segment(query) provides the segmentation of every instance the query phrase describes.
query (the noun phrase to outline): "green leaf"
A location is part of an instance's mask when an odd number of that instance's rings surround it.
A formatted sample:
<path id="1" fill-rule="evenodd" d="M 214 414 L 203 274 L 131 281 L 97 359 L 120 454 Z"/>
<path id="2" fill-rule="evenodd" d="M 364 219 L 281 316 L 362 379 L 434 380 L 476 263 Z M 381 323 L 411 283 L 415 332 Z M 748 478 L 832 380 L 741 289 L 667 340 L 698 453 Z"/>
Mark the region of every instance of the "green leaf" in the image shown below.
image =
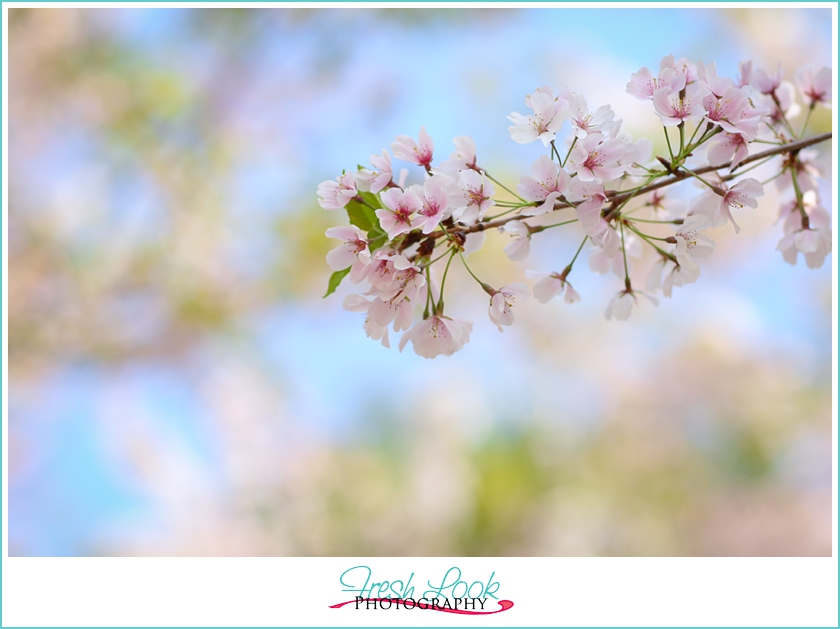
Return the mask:
<path id="1" fill-rule="evenodd" d="M 368 246 L 371 253 L 372 253 L 383 246 L 388 242 L 387 234 L 382 230 L 377 221 L 377 223 L 367 234 L 369 244 Z"/>
<path id="2" fill-rule="evenodd" d="M 342 281 L 345 276 L 349 273 L 352 267 L 352 266 L 343 270 L 334 272 L 329 279 L 327 291 L 323 297 L 325 298 L 334 293 Z"/>
<path id="3" fill-rule="evenodd" d="M 361 192 L 361 191 L 357 193 L 371 206 L 376 209 L 381 209 L 383 206 L 379 199 L 378 195 L 370 192 Z"/>
<path id="4" fill-rule="evenodd" d="M 346 206 L 346 210 L 351 224 L 366 232 L 369 231 L 375 223 L 376 216 L 370 208 L 354 200 L 350 200 Z"/>

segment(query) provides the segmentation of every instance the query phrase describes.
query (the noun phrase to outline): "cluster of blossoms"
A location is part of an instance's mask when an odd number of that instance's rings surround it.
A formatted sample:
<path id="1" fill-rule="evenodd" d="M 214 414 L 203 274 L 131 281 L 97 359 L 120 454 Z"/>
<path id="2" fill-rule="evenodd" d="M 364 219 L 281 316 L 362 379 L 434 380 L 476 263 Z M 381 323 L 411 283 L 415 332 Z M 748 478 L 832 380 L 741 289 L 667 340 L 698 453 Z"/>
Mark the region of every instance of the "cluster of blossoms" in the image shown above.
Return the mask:
<path id="1" fill-rule="evenodd" d="M 345 297 L 344 308 L 365 314 L 365 333 L 389 347 L 389 329 L 401 333 L 400 350 L 410 341 L 416 353 L 427 358 L 455 353 L 469 340 L 473 323 L 445 314 L 444 291 L 451 264 L 456 257 L 489 298 L 488 316 L 500 331 L 514 322 L 514 304 L 531 293 L 523 282 L 496 288 L 478 278 L 467 263 L 468 256 L 483 246 L 487 229 L 497 229 L 512 238 L 504 251 L 512 261 L 529 258 L 531 237 L 548 229 L 577 224 L 582 231 L 581 245 L 562 271 L 528 271 L 535 298 L 544 304 L 560 294 L 570 305 L 582 299 L 568 279 L 584 246 L 590 243 L 589 268 L 600 274 L 613 273 L 624 281 L 605 311 L 606 318 L 628 319 L 640 295 L 656 305 L 655 293 L 670 298 L 674 287 L 697 282 L 701 272 L 699 261 L 716 250 L 707 230 L 730 222 L 738 233 L 737 212 L 756 207 L 770 179 L 785 196 L 780 213 L 784 234 L 777 247 L 787 262 L 795 264 L 800 252 L 810 268 L 821 266 L 831 250 L 830 214 L 820 205 L 817 181 L 827 170 L 808 147 L 830 138 L 830 134 L 805 137 L 811 114 L 817 106 L 831 106 L 831 71 L 807 66 L 795 72 L 795 85 L 783 80 L 781 67 L 772 74 L 742 62 L 738 78 L 718 77 L 716 65 L 665 56 L 656 75 L 646 67 L 631 76 L 626 92 L 649 103 L 663 126 L 668 152 L 654 157 L 651 140 L 630 138 L 608 104 L 593 108 L 579 92 L 541 87 L 524 99 L 530 113 L 510 113 L 510 137 L 519 144 L 540 141 L 547 150 L 512 191 L 478 165 L 474 140 L 463 135 L 454 139 L 455 152 L 435 163 L 434 142 L 423 127 L 417 139 L 399 135 L 388 150 L 370 157 L 371 168 L 362 167 L 318 186 L 319 203 L 325 210 L 346 210 L 351 226 L 330 228 L 325 234 L 342 242 L 326 258 L 334 272 L 326 295 L 333 292 L 345 276 L 367 290 Z M 643 247 L 651 247 L 656 256 L 643 292 L 631 283 L 631 262 L 641 259 Z M 679 204 L 662 190 L 690 178 L 701 191 L 686 204 Z M 391 157 L 421 167 L 423 182 L 406 186 L 407 168 L 394 175 Z M 779 162 L 773 176 L 763 182 L 742 175 L 772 160 Z M 437 266 L 445 267 L 440 281 Z"/>

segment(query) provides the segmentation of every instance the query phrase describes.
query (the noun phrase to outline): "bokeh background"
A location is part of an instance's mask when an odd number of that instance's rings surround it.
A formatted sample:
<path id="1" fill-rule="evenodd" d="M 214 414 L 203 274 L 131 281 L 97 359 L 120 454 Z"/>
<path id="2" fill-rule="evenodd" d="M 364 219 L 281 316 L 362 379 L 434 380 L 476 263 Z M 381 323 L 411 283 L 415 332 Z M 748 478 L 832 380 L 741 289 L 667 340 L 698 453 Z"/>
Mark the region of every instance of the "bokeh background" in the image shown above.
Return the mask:
<path id="1" fill-rule="evenodd" d="M 610 103 L 633 135 L 662 136 L 652 109 L 623 93 L 630 74 L 670 53 L 718 64 L 721 73 L 735 76 L 740 59 L 766 68 L 832 64 L 830 9 L 542 10 L 16 9 L 10 10 L 9 231 L 9 548 L 12 555 L 821 555 L 831 554 L 831 260 L 820 270 L 788 266 L 773 248 L 781 235 L 773 186 L 757 210 L 738 214 L 743 232 L 717 229 L 718 253 L 703 266 L 703 277 L 656 308 L 642 306 L 627 323 L 604 320 L 603 311 L 621 281 L 575 270 L 582 304 L 518 305 L 517 325 L 500 334 L 486 317 L 486 300 L 461 269 L 451 276 L 447 310 L 477 322 L 465 351 L 431 361 L 382 347 L 364 336 L 361 316 L 340 309 L 347 286 L 325 301 L 327 228 L 342 219 L 316 205 L 315 187 L 425 124 L 443 157 L 452 150 L 451 137 L 467 133 L 477 141 L 481 165 L 510 185 L 527 172 L 542 146 L 513 144 L 506 118 L 536 86 L 575 87 L 595 105 Z M 560 270 L 572 255 L 578 236 L 548 233 L 534 243 L 532 259 L 513 265 L 502 254 L 507 237 L 493 234 L 472 265 L 495 286 L 522 279 L 526 269 Z M 831 130 L 828 112 L 817 112 L 812 130 Z M 833 172 L 829 144 L 819 147 Z M 652 259 L 636 264 L 642 279 Z"/>

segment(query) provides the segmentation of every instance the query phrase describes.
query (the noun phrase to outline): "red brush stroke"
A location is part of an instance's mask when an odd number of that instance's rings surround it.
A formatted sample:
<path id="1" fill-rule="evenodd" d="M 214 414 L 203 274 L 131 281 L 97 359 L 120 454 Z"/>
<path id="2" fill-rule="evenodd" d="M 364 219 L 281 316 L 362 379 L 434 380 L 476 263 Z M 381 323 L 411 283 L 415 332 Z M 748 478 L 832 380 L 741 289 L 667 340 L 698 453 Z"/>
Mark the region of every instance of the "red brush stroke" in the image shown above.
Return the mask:
<path id="1" fill-rule="evenodd" d="M 453 609 L 437 606 L 430 604 L 417 602 L 415 607 L 421 609 L 428 609 L 435 611 L 471 615 L 483 615 L 499 613 L 508 610 L 514 606 L 513 602 L 509 600 L 499 600 L 500 609 L 493 611 L 482 611 L 460 610 Z M 405 599 L 385 598 L 364 598 L 359 601 L 359 603 L 370 601 L 383 601 L 387 600 L 394 603 L 405 605 Z M 356 599 L 329 606 L 331 608 L 340 608 L 348 604 L 357 603 Z M 409 610 L 414 608 L 408 608 Z"/>

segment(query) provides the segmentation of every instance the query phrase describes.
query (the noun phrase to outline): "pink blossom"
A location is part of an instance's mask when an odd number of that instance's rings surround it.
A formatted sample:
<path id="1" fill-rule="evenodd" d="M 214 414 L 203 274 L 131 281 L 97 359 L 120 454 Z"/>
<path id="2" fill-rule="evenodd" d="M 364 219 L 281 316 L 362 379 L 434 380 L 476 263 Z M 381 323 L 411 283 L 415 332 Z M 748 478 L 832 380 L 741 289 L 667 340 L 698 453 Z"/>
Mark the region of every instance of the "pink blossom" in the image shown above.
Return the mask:
<path id="1" fill-rule="evenodd" d="M 525 199 L 532 202 L 543 201 L 541 205 L 534 208 L 529 208 L 521 213 L 526 216 L 535 216 L 552 211 L 556 200 L 565 192 L 569 185 L 570 181 L 569 175 L 551 159 L 547 155 L 543 155 L 532 164 L 533 176 L 526 175 L 521 178 L 517 188 L 518 193 Z"/>
<path id="2" fill-rule="evenodd" d="M 776 101 L 770 96 L 762 94 L 754 95 L 752 100 L 763 114 L 767 116 L 771 125 L 778 129 L 787 129 L 783 118 L 791 119 L 799 115 L 801 111 L 801 107 L 796 101 L 796 89 L 790 82 L 782 81 L 776 89 L 774 93 Z"/>
<path id="3" fill-rule="evenodd" d="M 696 65 L 686 58 L 682 58 L 675 60 L 673 54 L 662 58 L 660 65 L 660 70 L 669 69 L 673 71 L 677 74 L 685 77 L 686 86 L 694 82 L 698 79 L 698 71 Z"/>
<path id="4" fill-rule="evenodd" d="M 682 74 L 678 74 L 669 68 L 661 70 L 658 77 L 654 77 L 648 68 L 644 67 L 637 72 L 631 75 L 631 80 L 626 84 L 626 92 L 640 100 L 651 100 L 655 91 L 659 89 L 668 89 L 671 93 L 678 92 L 685 87 L 685 76 Z"/>
<path id="5" fill-rule="evenodd" d="M 547 303 L 557 295 L 564 293 L 564 301 L 569 304 L 579 302 L 580 296 L 567 281 L 561 279 L 561 275 L 557 273 L 547 273 L 532 271 L 528 270 L 525 274 L 531 278 L 539 278 L 533 288 L 534 297 L 543 304 Z"/>
<path id="6" fill-rule="evenodd" d="M 605 316 L 608 320 L 614 317 L 616 320 L 626 320 L 630 317 L 632 308 L 637 304 L 638 300 L 636 295 L 640 294 L 647 298 L 653 305 L 658 305 L 658 301 L 655 298 L 640 291 L 634 291 L 629 289 L 625 289 L 617 294 L 611 301 L 606 310 Z"/>
<path id="7" fill-rule="evenodd" d="M 522 283 L 512 283 L 494 292 L 490 299 L 489 314 L 490 319 L 498 328 L 500 332 L 504 330 L 502 326 L 509 326 L 513 324 L 514 320 L 513 307 L 518 296 L 524 298 L 530 295 L 528 288 Z"/>
<path id="8" fill-rule="evenodd" d="M 661 290 L 664 296 L 670 298 L 674 287 L 678 287 L 696 282 L 700 275 L 700 266 L 691 261 L 689 266 L 682 265 L 661 257 L 654 265 L 648 277 L 646 287 L 647 291 L 652 292 Z M 667 271 L 665 273 L 663 279 L 663 271 Z"/>
<path id="9" fill-rule="evenodd" d="M 412 224 L 412 228 L 423 227 L 423 233 L 428 234 L 435 230 L 445 215 L 448 208 L 448 185 L 444 177 L 438 176 L 432 176 L 425 181 L 422 187 L 417 186 L 412 188 L 421 200 L 422 206 L 419 210 L 417 219 Z"/>
<path id="10" fill-rule="evenodd" d="M 371 301 L 360 295 L 351 294 L 346 296 L 343 302 L 343 309 L 354 312 L 366 312 L 366 317 L 364 325 L 364 329 L 368 337 L 376 340 L 380 340 L 382 345 L 387 348 L 390 348 L 389 336 L 387 326 L 378 325 L 368 313 L 369 309 L 371 305 Z"/>
<path id="11" fill-rule="evenodd" d="M 736 133 L 719 133 L 709 141 L 707 154 L 709 163 L 715 165 L 730 164 L 730 170 L 734 170 L 748 155 L 749 151 L 747 142 L 743 135 Z"/>
<path id="12" fill-rule="evenodd" d="M 784 220 L 784 227 L 785 235 L 777 245 L 777 250 L 781 251 L 785 260 L 792 265 L 796 264 L 799 253 L 802 253 L 809 268 L 816 268 L 821 267 L 832 248 L 832 232 L 830 215 L 820 204 L 815 191 L 808 191 L 803 196 L 803 207 L 808 218 L 807 223 L 801 216 L 796 199 L 782 207 L 779 218 Z"/>
<path id="13" fill-rule="evenodd" d="M 500 227 L 498 231 L 508 233 L 513 237 L 513 241 L 504 248 L 505 253 L 511 261 L 521 261 L 527 258 L 530 253 L 530 231 L 527 225 L 521 221 L 517 220 L 512 220 Z"/>
<path id="14" fill-rule="evenodd" d="M 674 126 L 686 121 L 699 121 L 705 114 L 702 101 L 704 95 L 696 83 L 686 88 L 684 97 L 672 93 L 667 89 L 659 89 L 654 93 L 653 98 L 654 107 L 664 126 Z"/>
<path id="15" fill-rule="evenodd" d="M 382 155 L 371 155 L 370 162 L 378 170 L 374 171 L 363 169 L 356 173 L 356 180 L 358 188 L 363 191 L 369 191 L 375 194 L 381 191 L 391 182 L 393 177 L 391 159 L 387 150 L 383 149 Z"/>
<path id="16" fill-rule="evenodd" d="M 450 159 L 463 163 L 465 169 L 472 169 L 476 167 L 476 149 L 475 142 L 467 135 L 455 137 L 453 140 L 456 150 L 450 155 Z"/>
<path id="17" fill-rule="evenodd" d="M 599 235 L 590 238 L 595 247 L 589 258 L 588 263 L 591 270 L 602 275 L 611 271 L 618 277 L 625 277 L 625 258 L 628 272 L 632 271 L 632 260 L 640 258 L 642 254 L 641 242 L 631 234 L 625 234 L 625 252 L 621 247 L 621 237 L 613 227 L 605 223 L 606 227 Z"/>
<path id="18" fill-rule="evenodd" d="M 412 266 L 411 262 L 402 254 L 396 254 L 392 251 L 384 248 L 376 251 L 372 259 L 371 264 L 367 267 L 364 277 L 370 284 L 372 288 L 370 294 L 389 293 L 399 271 L 406 269 Z"/>
<path id="19" fill-rule="evenodd" d="M 432 162 L 434 145 L 433 140 L 425 131 L 425 127 L 421 127 L 419 134 L 419 141 L 415 142 L 411 137 L 403 135 L 397 136 L 396 141 L 391 144 L 395 158 L 423 166 L 428 168 Z"/>
<path id="20" fill-rule="evenodd" d="M 828 67 L 824 67 L 815 73 L 813 66 L 807 65 L 798 69 L 795 75 L 795 81 L 797 86 L 803 95 L 813 107 L 816 103 L 821 103 L 827 106 L 831 101 L 831 96 L 832 82 L 831 71 Z"/>
<path id="21" fill-rule="evenodd" d="M 544 146 L 548 146 L 560 129 L 567 114 L 567 100 L 555 98 L 550 89 L 543 88 L 526 97 L 526 105 L 533 110 L 533 114 L 524 116 L 517 112 L 512 112 L 507 118 L 515 124 L 508 128 L 512 138 L 516 143 L 524 144 L 532 142 L 538 139 L 542 141 Z"/>
<path id="22" fill-rule="evenodd" d="M 602 209 L 607 199 L 603 184 L 599 182 L 592 181 L 588 182 L 575 178 L 572 182 L 567 196 L 571 201 L 578 202 L 574 213 L 585 233 L 591 237 L 596 237 L 603 233 L 609 226 L 602 216 Z"/>
<path id="23" fill-rule="evenodd" d="M 702 215 L 694 215 L 686 218 L 684 223 L 676 228 L 675 238 L 677 242 L 674 253 L 680 266 L 691 268 L 696 265 L 692 259 L 707 257 L 714 252 L 715 244 L 708 236 L 699 232 L 712 226 L 709 218 Z"/>
<path id="24" fill-rule="evenodd" d="M 584 226 L 585 230 L 587 224 L 592 225 L 600 219 L 600 212 L 607 200 L 605 189 L 603 183 L 596 181 L 583 181 L 578 178 L 574 178 L 570 184 L 567 196 L 570 201 L 577 203 L 575 214 Z"/>
<path id="25" fill-rule="evenodd" d="M 572 150 L 568 162 L 570 171 L 577 173 L 577 178 L 584 182 L 597 181 L 601 182 L 614 180 L 623 174 L 624 170 L 619 164 L 625 149 L 624 142 L 618 139 L 605 140 L 603 135 L 599 133 L 591 133 L 584 139 L 578 142 Z"/>
<path id="26" fill-rule="evenodd" d="M 612 123 L 615 114 L 608 105 L 601 106 L 594 113 L 590 112 L 585 98 L 580 94 L 576 92 L 571 92 L 568 98 L 570 117 L 574 136 L 580 139 L 586 138 L 588 134 L 602 131 Z"/>
<path id="27" fill-rule="evenodd" d="M 421 300 L 425 297 L 424 291 L 426 284 L 426 280 L 421 268 L 410 264 L 400 264 L 401 260 L 408 260 L 402 256 L 394 264 L 394 270 L 390 284 L 386 286 L 380 285 L 371 290 L 369 294 L 377 293 L 381 300 L 406 299 L 415 302 Z"/>
<path id="28" fill-rule="evenodd" d="M 720 96 L 710 93 L 701 100 L 706 111 L 706 119 L 731 133 L 738 133 L 739 129 L 734 125 L 741 121 L 741 115 L 748 103 L 747 95 L 741 88 L 730 87 Z"/>
<path id="29" fill-rule="evenodd" d="M 392 321 L 394 331 L 408 330 L 411 324 L 413 317 L 413 305 L 409 299 L 398 295 L 390 299 L 374 298 L 370 304 L 368 311 L 370 317 L 376 325 L 387 328 Z"/>
<path id="30" fill-rule="evenodd" d="M 832 237 L 830 228 L 809 227 L 800 229 L 784 236 L 777 245 L 776 249 L 782 252 L 784 259 L 789 263 L 795 266 L 799 252 L 801 252 L 809 268 L 818 268 L 822 266 L 827 256 L 831 253 L 832 245 Z"/>
<path id="31" fill-rule="evenodd" d="M 697 67 L 698 80 L 714 97 L 719 98 L 723 96 L 726 91 L 733 88 L 737 89 L 733 80 L 727 77 L 721 77 L 717 75 L 716 63 L 704 64 L 700 62 Z"/>
<path id="32" fill-rule="evenodd" d="M 739 73 L 740 73 L 738 85 L 740 87 L 744 87 L 750 85 L 753 76 L 752 61 L 739 62 Z"/>
<path id="33" fill-rule="evenodd" d="M 456 150 L 450 154 L 449 158 L 433 169 L 433 173 L 438 174 L 442 174 L 454 180 L 458 179 L 459 171 L 463 170 L 476 169 L 476 149 L 474 141 L 468 136 L 459 136 L 453 139 Z"/>
<path id="34" fill-rule="evenodd" d="M 776 72 L 772 74 L 767 73 L 762 69 L 757 69 L 752 73 L 751 84 L 756 90 L 763 94 L 769 95 L 775 92 L 781 83 L 782 69 L 779 64 Z"/>
<path id="35" fill-rule="evenodd" d="M 459 350 L 469 341 L 469 337 L 472 330 L 472 323 L 461 319 L 455 319 L 442 315 L 434 315 L 416 324 L 409 330 L 403 334 L 399 347 L 401 352 L 409 340 L 412 342 L 415 352 L 425 358 L 433 358 L 439 355 L 449 356 Z"/>
<path id="36" fill-rule="evenodd" d="M 720 211 L 721 215 L 731 222 L 735 228 L 736 233 L 740 232 L 740 228 L 735 221 L 731 213 L 731 208 L 736 207 L 740 209 L 746 206 L 752 208 L 758 208 L 758 203 L 757 198 L 764 195 L 763 187 L 759 181 L 753 178 L 747 178 L 740 181 L 727 191 L 721 200 L 720 205 Z"/>
<path id="37" fill-rule="evenodd" d="M 317 195 L 320 197 L 318 201 L 321 207 L 328 210 L 340 209 L 346 206 L 348 202 L 356 196 L 356 186 L 354 178 L 351 173 L 346 173 L 337 178 L 337 181 L 325 181 L 318 185 Z"/>
<path id="38" fill-rule="evenodd" d="M 478 172 L 471 170 L 461 170 L 458 185 L 449 197 L 449 204 L 454 208 L 453 217 L 461 223 L 466 225 L 470 225 L 482 220 L 488 209 L 496 204 L 491 198 L 495 192 L 493 185 L 488 180 L 484 172 Z"/>
<path id="39" fill-rule="evenodd" d="M 807 192 L 813 190 L 817 190 L 819 180 L 827 175 L 827 166 L 823 160 L 819 158 L 819 154 L 816 150 L 810 149 L 804 149 L 798 153 L 795 165 L 798 186 L 802 192 Z M 793 186 L 791 173 L 788 166 L 776 180 L 776 187 L 781 192 L 789 189 Z"/>
<path id="40" fill-rule="evenodd" d="M 382 228 L 387 234 L 389 240 L 393 240 L 396 236 L 409 232 L 417 225 L 413 223 L 415 216 L 422 208 L 422 203 L 419 197 L 411 190 L 402 190 L 398 188 L 390 188 L 381 194 L 381 199 L 386 208 L 375 211 Z"/>
<path id="41" fill-rule="evenodd" d="M 334 270 L 342 270 L 352 265 L 350 276 L 351 281 L 358 284 L 363 278 L 363 272 L 370 263 L 371 259 L 367 241 L 360 229 L 355 226 L 347 227 L 334 227 L 327 230 L 325 236 L 345 241 L 338 247 L 330 251 L 326 257 L 328 265 Z"/>

